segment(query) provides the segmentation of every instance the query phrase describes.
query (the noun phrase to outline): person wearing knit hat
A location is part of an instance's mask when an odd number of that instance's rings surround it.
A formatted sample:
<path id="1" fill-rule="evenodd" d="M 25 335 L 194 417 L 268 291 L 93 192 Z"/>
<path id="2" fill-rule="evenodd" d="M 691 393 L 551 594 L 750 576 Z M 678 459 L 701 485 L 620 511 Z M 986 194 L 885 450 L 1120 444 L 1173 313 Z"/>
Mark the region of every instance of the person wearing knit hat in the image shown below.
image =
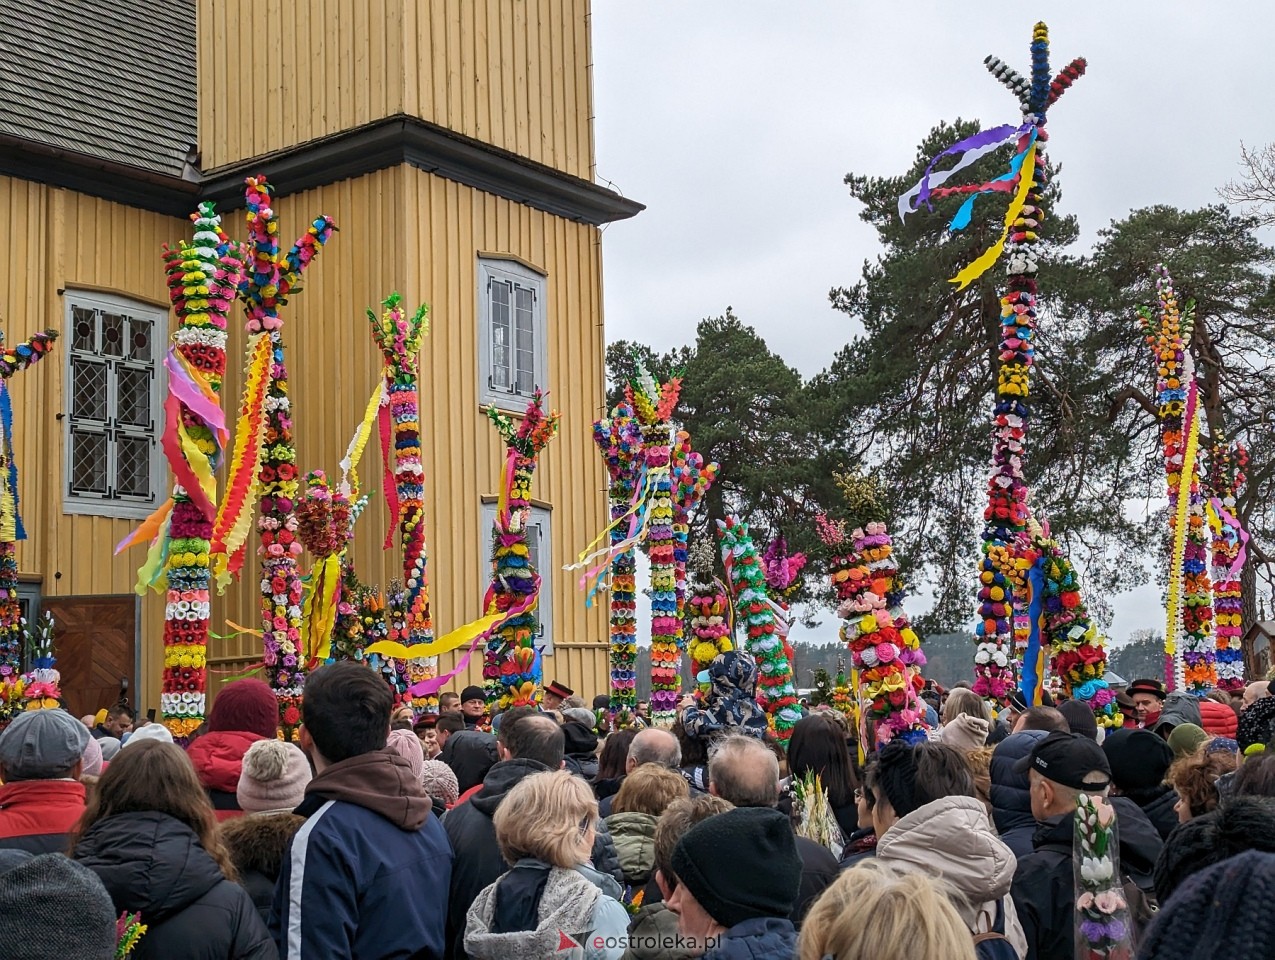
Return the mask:
<path id="1" fill-rule="evenodd" d="M 451 808 L 457 801 L 459 794 L 457 777 L 448 765 L 439 760 L 431 759 L 424 762 L 422 773 L 422 785 L 433 800 L 442 803 L 445 808 Z"/>
<path id="2" fill-rule="evenodd" d="M 1230 960 L 1266 960 L 1271 956 L 1272 942 L 1275 938 L 1275 912 L 1269 907 L 1275 896 L 1275 854 L 1255 851 L 1247 851 L 1204 870 L 1184 883 L 1167 903 L 1163 904 L 1138 953 L 1139 960 L 1209 960 L 1223 956 Z"/>
<path id="3" fill-rule="evenodd" d="M 6 944 L 6 955 L 37 960 L 112 960 L 116 955 L 116 909 L 102 882 L 92 870 L 60 853 L 36 855 L 20 850 L 0 850 L 0 943 Z"/>
<path id="4" fill-rule="evenodd" d="M 1168 737 L 1168 743 L 1176 759 L 1192 755 L 1206 742 L 1210 739 L 1209 735 L 1203 728 L 1191 723 L 1186 723 L 1175 727 Z"/>
<path id="5" fill-rule="evenodd" d="M 219 821 L 239 815 L 240 811 L 236 795 L 245 752 L 257 741 L 276 738 L 278 727 L 278 703 L 272 689 L 264 682 L 253 677 L 227 683 L 217 692 L 207 719 L 207 732 L 188 746 L 187 754 L 193 763 L 200 782 L 208 793 Z"/>
<path id="6" fill-rule="evenodd" d="M 126 748 L 131 744 L 144 742 L 148 740 L 152 740 L 170 744 L 174 742 L 172 734 L 166 727 L 159 723 L 151 722 L 134 729 L 123 742 L 122 747 Z"/>
<path id="7" fill-rule="evenodd" d="M 99 745 L 104 763 L 109 763 L 118 753 L 122 746 L 121 742 L 118 738 L 107 736 L 96 738 Z"/>
<path id="8" fill-rule="evenodd" d="M 1070 731 L 1081 735 L 1096 742 L 1098 738 L 1098 726 L 1092 709 L 1081 700 L 1066 700 L 1059 704 L 1057 708 L 1067 721 Z"/>
<path id="9" fill-rule="evenodd" d="M 103 752 L 99 741 L 90 736 L 87 741 L 82 757 L 81 776 L 100 776 L 103 768 Z"/>
<path id="10" fill-rule="evenodd" d="M 1176 792 L 1164 783 L 1165 777 L 1174 758 L 1173 751 L 1167 742 L 1149 730 L 1127 730 L 1120 728 L 1111 733 L 1104 741 L 1101 748 L 1109 763 L 1112 773 L 1113 794 L 1128 797 L 1142 809 L 1163 838 L 1167 837 L 1178 824 Z"/>
<path id="11" fill-rule="evenodd" d="M 703 957 L 791 957 L 796 951 L 796 931 L 789 917 L 801 879 L 802 863 L 788 818 L 777 810 L 763 807 L 737 808 L 700 821 L 685 834 L 674 849 L 671 863 L 678 883 L 666 905 L 678 916 L 678 933 L 706 944 L 713 937 L 716 943 Z"/>
<path id="12" fill-rule="evenodd" d="M 474 729 L 481 726 L 486 710 L 486 700 L 483 688 L 476 685 L 469 685 L 462 690 L 460 708 L 467 729 Z"/>
<path id="13" fill-rule="evenodd" d="M 1190 877 L 1216 864 L 1249 850 L 1275 853 L 1275 799 L 1262 797 L 1238 797 L 1213 811 L 1188 821 L 1171 835 L 1155 865 L 1154 874 L 1155 893 L 1162 907 Z"/>
<path id="14" fill-rule="evenodd" d="M 1237 726 L 1236 739 L 1242 752 L 1247 755 L 1259 746 L 1264 747 L 1275 738 L 1275 697 L 1269 696 L 1254 701 L 1241 717 Z"/>
<path id="15" fill-rule="evenodd" d="M 953 748 L 965 756 L 984 747 L 991 727 L 989 720 L 961 713 L 956 715 L 941 728 L 938 734 L 939 741 Z"/>
<path id="16" fill-rule="evenodd" d="M 59 708 L 21 712 L 0 735 L 0 777 L 4 782 L 0 789 L 0 848 L 19 849 L 35 854 L 62 852 L 68 848 L 70 835 L 85 808 L 85 787 L 78 782 L 90 733 L 77 718 Z"/>
<path id="17" fill-rule="evenodd" d="M 391 730 L 387 739 L 386 747 L 407 760 L 410 767 L 412 776 L 417 780 L 421 780 L 425 760 L 423 750 L 419 740 L 413 732 L 406 730 Z"/>
<path id="18" fill-rule="evenodd" d="M 294 744 L 274 739 L 263 739 L 252 744 L 243 757 L 241 774 L 236 793 L 238 802 L 245 815 L 226 820 L 220 828 L 220 836 L 238 873 L 240 884 L 248 891 L 259 914 L 267 921 L 278 876 L 291 839 L 305 820 L 291 812 L 303 802 L 306 788 L 312 778 L 310 763 L 302 750 Z"/>

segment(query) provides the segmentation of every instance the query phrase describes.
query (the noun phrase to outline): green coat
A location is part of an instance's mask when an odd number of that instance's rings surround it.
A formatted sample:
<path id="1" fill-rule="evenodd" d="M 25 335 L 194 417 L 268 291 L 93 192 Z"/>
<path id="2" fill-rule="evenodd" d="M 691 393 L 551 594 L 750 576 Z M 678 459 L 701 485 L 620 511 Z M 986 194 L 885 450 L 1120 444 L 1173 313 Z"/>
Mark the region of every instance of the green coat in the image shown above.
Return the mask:
<path id="1" fill-rule="evenodd" d="M 613 813 L 605 821 L 613 839 L 625 882 L 636 890 L 646 885 L 651 878 L 654 867 L 654 837 L 657 818 L 649 814 L 637 813 Z"/>

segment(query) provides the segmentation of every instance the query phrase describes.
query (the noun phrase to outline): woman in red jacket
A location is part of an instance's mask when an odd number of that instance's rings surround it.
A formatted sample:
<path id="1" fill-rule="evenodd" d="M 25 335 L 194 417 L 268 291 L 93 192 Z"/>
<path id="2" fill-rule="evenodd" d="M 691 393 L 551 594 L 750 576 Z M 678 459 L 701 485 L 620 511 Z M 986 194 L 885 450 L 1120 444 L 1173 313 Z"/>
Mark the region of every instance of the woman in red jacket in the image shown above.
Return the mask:
<path id="1" fill-rule="evenodd" d="M 266 683 L 257 679 L 249 678 L 229 683 L 218 692 L 207 720 L 207 732 L 190 744 L 187 752 L 201 784 L 207 792 L 219 821 L 242 815 L 236 796 L 244 755 L 252 744 L 260 740 L 276 738 L 278 727 L 278 706 L 273 692 Z"/>

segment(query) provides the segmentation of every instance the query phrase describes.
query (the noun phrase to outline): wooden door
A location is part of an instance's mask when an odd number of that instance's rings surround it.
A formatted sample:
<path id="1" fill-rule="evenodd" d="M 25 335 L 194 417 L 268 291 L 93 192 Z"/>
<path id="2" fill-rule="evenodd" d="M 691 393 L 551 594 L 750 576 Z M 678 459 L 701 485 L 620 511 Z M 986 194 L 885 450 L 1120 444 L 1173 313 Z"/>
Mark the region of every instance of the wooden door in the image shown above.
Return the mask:
<path id="1" fill-rule="evenodd" d="M 128 679 L 128 698 L 136 709 L 137 596 L 127 595 L 63 597 L 44 597 L 41 608 L 54 618 L 54 648 L 61 677 L 61 687 L 68 710 L 78 717 L 92 713 L 117 702 L 122 679 Z"/>

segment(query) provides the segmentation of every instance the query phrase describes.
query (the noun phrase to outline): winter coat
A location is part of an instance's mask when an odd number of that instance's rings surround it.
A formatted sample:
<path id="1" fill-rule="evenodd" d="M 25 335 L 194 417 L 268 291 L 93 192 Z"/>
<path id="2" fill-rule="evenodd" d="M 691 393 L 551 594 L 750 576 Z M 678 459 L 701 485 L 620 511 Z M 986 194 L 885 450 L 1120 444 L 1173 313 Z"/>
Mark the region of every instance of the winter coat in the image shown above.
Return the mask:
<path id="1" fill-rule="evenodd" d="M 1014 773 L 1014 763 L 1028 755 L 1036 742 L 1046 736 L 1046 731 L 1023 731 L 1009 735 L 996 746 L 990 764 L 990 798 L 993 810 L 993 824 L 1000 837 L 1020 861 L 1033 851 L 1032 839 L 1037 826 L 1031 807 L 1028 773 Z"/>
<path id="2" fill-rule="evenodd" d="M 1013 900 L 1028 943 L 1027 960 L 1073 960 L 1075 911 L 1073 851 L 1074 812 L 1039 824 L 1033 839 L 1034 851 L 1019 860 L 1012 886 Z M 1150 871 L 1162 847 L 1159 835 L 1134 803 L 1123 797 L 1113 797 L 1110 802 L 1116 811 L 1120 870 L 1146 892 L 1151 890 Z"/>
<path id="3" fill-rule="evenodd" d="M 808 838 L 796 836 L 796 849 L 802 861 L 802 873 L 797 898 L 790 916 L 791 921 L 798 927 L 812 904 L 836 878 L 838 873 L 838 861 L 827 848 Z"/>
<path id="4" fill-rule="evenodd" d="M 115 912 L 139 912 L 148 929 L 131 956 L 133 960 L 264 960 L 277 958 L 276 947 L 245 889 L 227 880 L 190 827 L 168 815 L 153 811 L 120 814 L 98 821 L 83 836 L 72 855 L 99 876 L 112 899 Z"/>
<path id="5" fill-rule="evenodd" d="M 843 871 L 850 868 L 865 859 L 875 857 L 877 838 L 872 828 L 857 830 L 848 836 L 839 865 L 839 870 Z"/>
<path id="6" fill-rule="evenodd" d="M 492 818 L 501 801 L 515 785 L 528 776 L 548 769 L 545 765 L 531 759 L 512 759 L 495 764 L 488 773 L 478 793 L 465 803 L 459 803 L 447 813 L 442 822 L 457 859 L 452 873 L 447 912 L 447 957 L 462 960 L 467 956 L 463 946 L 468 908 L 483 889 L 496 881 L 508 868 L 497 843 Z M 595 841 L 593 865 L 618 881 L 622 875 L 610 836 L 603 824 Z"/>
<path id="7" fill-rule="evenodd" d="M 252 743 L 265 738 L 257 734 L 245 731 L 214 731 L 200 736 L 188 747 L 187 754 L 195 768 L 199 780 L 208 794 L 220 821 L 241 815 L 236 793 L 242 769 L 243 757 Z"/>
<path id="8" fill-rule="evenodd" d="M 584 960 L 619 960 L 623 951 L 618 939 L 628 934 L 628 914 L 618 899 L 620 891 L 614 880 L 587 868 L 572 870 L 548 866 L 547 876 L 536 909 L 537 924 L 534 930 L 500 933 L 491 932 L 495 917 L 497 898 L 504 876 L 481 890 L 467 911 L 463 946 L 473 960 L 540 960 L 553 956 L 559 951 L 564 933 L 584 945 Z M 593 942 L 598 937 L 613 939 L 614 947 L 594 947 Z M 547 866 L 537 861 L 523 860 L 517 866 L 532 865 Z"/>
<path id="9" fill-rule="evenodd" d="M 474 786 L 482 784 L 488 772 L 499 759 L 496 749 L 496 738 L 491 734 L 470 729 L 450 734 L 438 758 L 453 770 L 457 778 L 458 794 L 463 794 Z"/>
<path id="10" fill-rule="evenodd" d="M 595 796 L 601 806 L 603 801 L 613 797 L 617 794 L 622 785 L 624 780 L 624 775 L 614 778 L 594 779 L 592 784 Z"/>
<path id="11" fill-rule="evenodd" d="M 1228 706 L 1209 699 L 1203 699 L 1198 702 L 1201 718 L 1200 724 L 1210 736 L 1217 737 L 1236 738 L 1238 718 L 1234 710 Z"/>
<path id="12" fill-rule="evenodd" d="M 665 903 L 658 901 L 653 903 L 644 903 L 633 917 L 629 927 L 630 945 L 623 954 L 622 960 L 690 960 L 699 953 L 687 947 L 674 948 L 678 932 L 678 915 L 669 910 Z"/>
<path id="13" fill-rule="evenodd" d="M 268 921 L 276 884 L 291 839 L 305 821 L 303 817 L 287 812 L 242 815 L 225 821 L 220 827 L 220 837 L 238 873 L 240 884 L 247 890 L 264 922 Z"/>
<path id="14" fill-rule="evenodd" d="M 740 651 L 729 651 L 716 656 L 709 668 L 711 688 L 703 707 L 689 706 L 681 713 L 681 721 L 687 735 L 706 742 L 725 733 L 743 733 L 759 738 L 763 738 L 767 730 L 767 716 L 756 701 L 757 666 L 752 657 Z"/>
<path id="15" fill-rule="evenodd" d="M 797 932 L 790 919 L 768 918 L 753 918 L 739 923 L 725 931 L 715 947 L 702 954 L 703 960 L 784 960 L 796 956 Z"/>
<path id="16" fill-rule="evenodd" d="M 625 883 L 635 888 L 643 887 L 651 878 L 654 867 L 654 840 L 657 817 L 648 814 L 632 812 L 612 813 L 606 820 L 606 825 L 613 840 Z"/>
<path id="17" fill-rule="evenodd" d="M 323 769 L 306 787 L 306 798 L 295 812 L 307 818 L 293 838 L 279 876 L 269 924 L 284 960 L 298 960 L 302 957 L 437 960 L 443 956 L 446 897 L 452 871 L 452 853 L 439 820 L 432 813 L 432 803 L 407 760 L 389 748 L 352 757 Z"/>
<path id="18" fill-rule="evenodd" d="M 1021 957 L 1027 954 L 1027 942 L 1009 896 L 1018 862 L 1010 848 L 995 835 L 981 800 L 972 797 L 950 796 L 925 804 L 900 819 L 879 838 L 875 855 L 879 861 L 929 874 L 938 874 L 959 896 L 952 901 L 972 935 L 989 932 L 995 920 L 998 904 L 1004 905 L 1005 936 Z"/>
<path id="19" fill-rule="evenodd" d="M 1133 798 L 1145 814 L 1157 831 L 1162 839 L 1167 840 L 1168 836 L 1180 824 L 1175 807 L 1178 799 L 1176 791 L 1172 787 L 1162 786 L 1141 791 Z"/>
<path id="20" fill-rule="evenodd" d="M 17 781 L 0 786 L 0 849 L 20 849 L 36 855 L 47 853 L 69 853 L 72 831 L 85 810 L 85 788 L 79 781 L 58 779 Z"/>
<path id="21" fill-rule="evenodd" d="M 598 775 L 598 760 L 597 755 L 598 737 L 592 729 L 577 721 L 569 720 L 561 726 L 564 736 L 565 770 L 590 782 Z"/>

